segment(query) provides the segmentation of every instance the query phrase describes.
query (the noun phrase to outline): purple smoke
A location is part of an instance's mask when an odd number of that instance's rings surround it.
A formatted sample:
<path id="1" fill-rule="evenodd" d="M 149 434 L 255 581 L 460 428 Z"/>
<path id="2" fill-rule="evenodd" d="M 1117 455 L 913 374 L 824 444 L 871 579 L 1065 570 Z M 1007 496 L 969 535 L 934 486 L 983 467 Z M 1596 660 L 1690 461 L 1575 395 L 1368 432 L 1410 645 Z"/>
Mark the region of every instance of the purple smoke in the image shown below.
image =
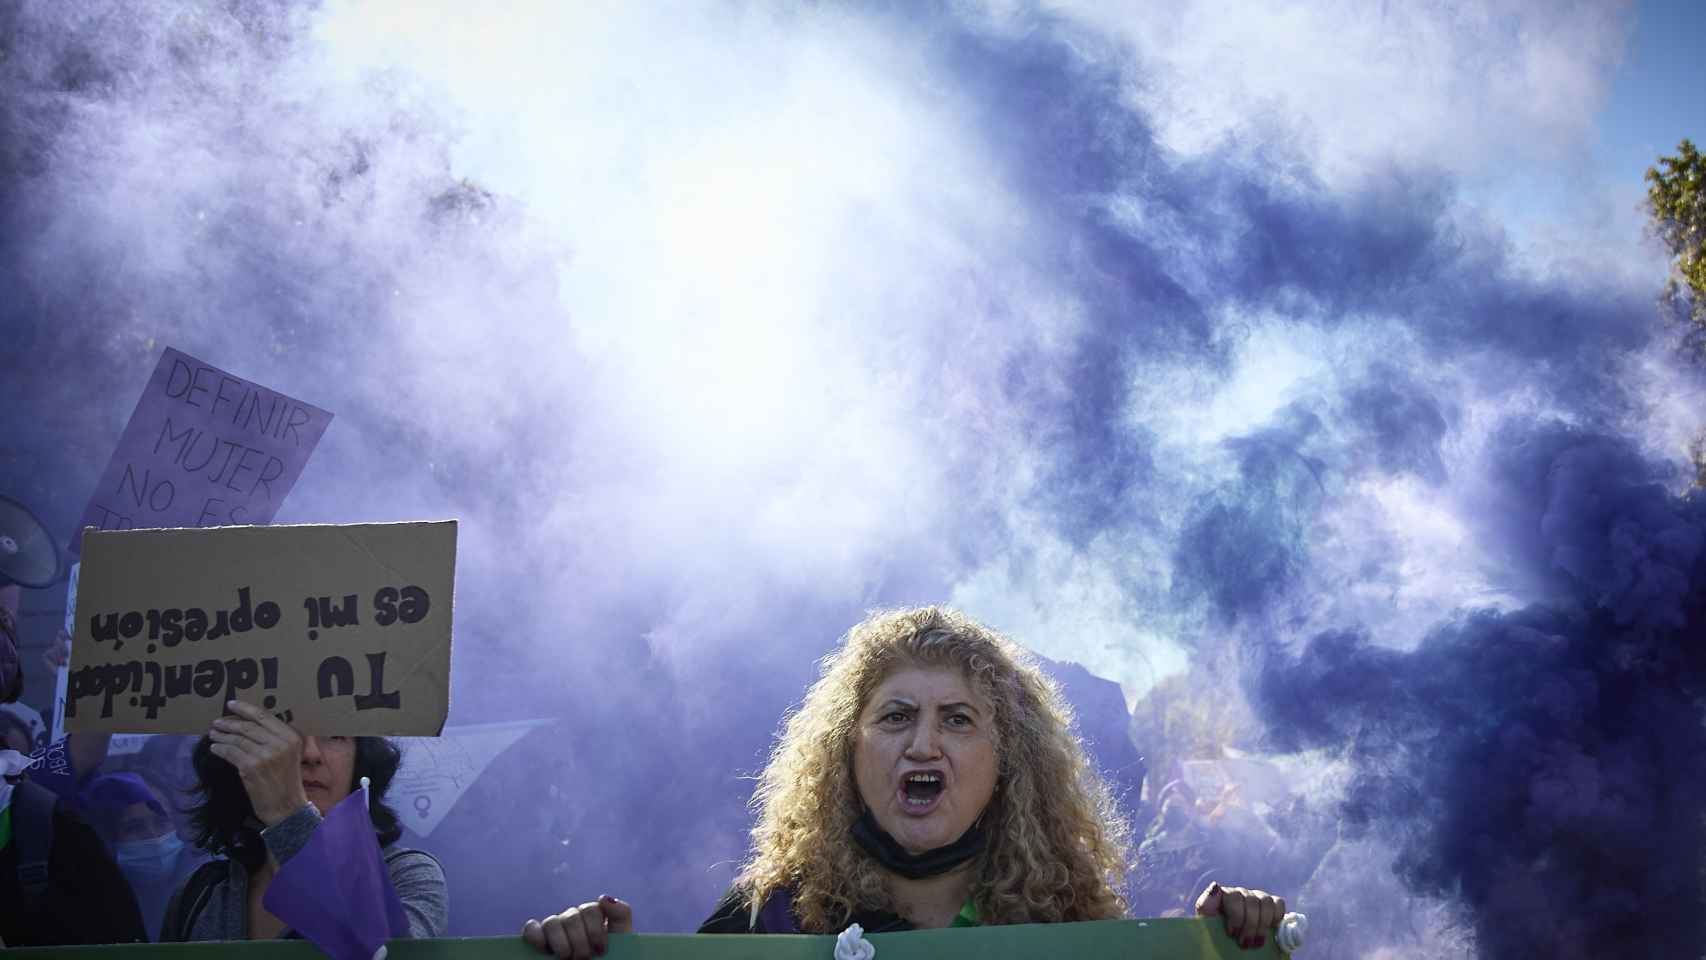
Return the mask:
<path id="1" fill-rule="evenodd" d="M 1313 637 L 1296 657 L 1277 652 L 1261 665 L 1254 695 L 1277 747 L 1288 750 L 1323 747 L 1345 754 L 1355 769 L 1341 811 L 1349 828 L 1376 833 L 1397 845 L 1396 869 L 1412 890 L 1468 905 L 1485 955 L 1595 956 L 1613 942 L 1620 953 L 1688 953 L 1702 934 L 1693 911 L 1655 923 L 1652 903 L 1696 901 L 1703 862 L 1699 759 L 1706 746 L 1700 711 L 1706 655 L 1706 500 L 1674 498 L 1658 472 L 1624 441 L 1555 424 L 1513 425 L 1504 437 L 1497 531 L 1515 563 L 1548 588 L 1543 601 L 1519 610 L 1469 612 L 1438 626 L 1411 652 L 1383 648 L 1358 631 L 1326 632 Z"/>
<path id="2" fill-rule="evenodd" d="M 954 600 L 1055 660 L 1081 662 L 1138 698 L 1172 674 L 1190 702 L 1238 720 L 1249 748 L 1312 748 L 1351 765 L 1350 788 L 1271 814 L 1290 847 L 1242 863 L 1250 883 L 1298 883 L 1326 848 L 1341 886 L 1313 883 L 1298 907 L 1351 913 L 1378 933 L 1343 932 L 1344 954 L 1429 939 L 1403 928 L 1412 905 L 1379 901 L 1390 863 L 1348 854 L 1358 838 L 1393 838 L 1407 892 L 1464 912 L 1484 944 L 1622 929 L 1629 915 L 1612 889 L 1678 893 L 1698 843 L 1610 845 L 1636 823 L 1682 823 L 1699 751 L 1691 639 L 1700 629 L 1699 502 L 1676 500 L 1642 425 L 1655 403 L 1639 362 L 1656 342 L 1650 290 L 1606 274 L 1535 271 L 1499 225 L 1465 207 L 1448 165 L 1394 163 L 1349 181 L 1318 169 L 1284 118 L 1181 154 L 1145 105 L 1169 89 L 1121 37 L 1071 13 L 719 7 L 661 26 L 641 12 L 599 23 L 546 7 L 518 26 L 446 8 L 379 30 L 341 4 L 0 5 L 0 323 L 15 362 L 1 381 L 0 489 L 69 531 L 159 350 L 169 344 L 336 413 L 280 522 L 462 518 L 452 723 L 556 718 L 497 758 L 426 845 L 446 860 L 455 934 L 511 933 L 527 916 L 609 891 L 636 902 L 644 930 L 685 930 L 701 920 L 744 852 L 749 787 L 778 723 L 840 633 L 873 606 Z M 1065 667 L 1103 761 L 1139 817 L 1138 758 L 1177 745 L 1117 742 L 1114 693 Z M 1540 888 L 1582 905 L 1570 930 L 1545 932 L 1500 910 Z M 1491 428 L 1540 416 L 1578 425 Z"/>

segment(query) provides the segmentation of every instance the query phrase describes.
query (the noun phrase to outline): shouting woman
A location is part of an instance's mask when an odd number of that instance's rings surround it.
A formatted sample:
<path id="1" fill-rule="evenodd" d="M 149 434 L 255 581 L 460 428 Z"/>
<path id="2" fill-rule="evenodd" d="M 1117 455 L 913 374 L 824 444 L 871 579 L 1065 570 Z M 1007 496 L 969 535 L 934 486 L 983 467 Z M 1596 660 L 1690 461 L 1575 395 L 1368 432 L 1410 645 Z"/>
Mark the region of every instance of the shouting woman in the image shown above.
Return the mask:
<path id="1" fill-rule="evenodd" d="M 853 923 L 870 932 L 973 925 L 1087 921 L 1124 917 L 1127 908 L 1120 890 L 1128 866 L 1127 832 L 1103 783 L 1086 759 L 1057 690 L 1018 646 L 957 612 L 932 607 L 880 613 L 853 627 L 787 723 L 752 800 L 758 814 L 750 854 L 732 886 L 700 929 L 701 933 L 837 933 Z M 524 926 L 522 938 L 543 951 L 578 960 L 604 953 L 609 933 L 633 931 L 632 909 L 620 899 L 602 897 Z M 1260 946 L 1285 913 L 1283 901 L 1262 892 L 1211 884 L 1198 900 L 1199 913 L 1223 915 L 1228 932 L 1246 947 Z"/>

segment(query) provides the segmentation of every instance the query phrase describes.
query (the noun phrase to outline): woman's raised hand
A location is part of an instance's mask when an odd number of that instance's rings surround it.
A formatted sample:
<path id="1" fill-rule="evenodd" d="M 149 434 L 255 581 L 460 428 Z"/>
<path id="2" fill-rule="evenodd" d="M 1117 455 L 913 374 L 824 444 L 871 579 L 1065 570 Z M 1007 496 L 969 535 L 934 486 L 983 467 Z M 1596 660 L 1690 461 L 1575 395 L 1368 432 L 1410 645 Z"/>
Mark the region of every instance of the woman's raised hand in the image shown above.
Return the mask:
<path id="1" fill-rule="evenodd" d="M 215 720 L 209 732 L 211 753 L 231 763 L 237 770 L 257 816 L 268 828 L 300 810 L 308 803 L 301 776 L 302 739 L 293 728 L 259 707 L 233 699 L 226 704 L 231 713 Z"/>
<path id="2" fill-rule="evenodd" d="M 1228 935 L 1246 949 L 1258 948 L 1264 945 L 1270 932 L 1277 929 L 1286 912 L 1284 900 L 1260 890 L 1237 887 L 1224 887 L 1218 883 L 1211 883 L 1196 900 L 1196 911 L 1199 916 L 1222 915 Z"/>
<path id="3" fill-rule="evenodd" d="M 526 922 L 521 933 L 523 940 L 541 951 L 566 960 L 584 960 L 605 954 L 608 944 L 608 933 L 634 933 L 633 913 L 630 905 L 614 897 L 602 896 L 597 900 L 580 904 L 542 921 L 531 919 Z"/>

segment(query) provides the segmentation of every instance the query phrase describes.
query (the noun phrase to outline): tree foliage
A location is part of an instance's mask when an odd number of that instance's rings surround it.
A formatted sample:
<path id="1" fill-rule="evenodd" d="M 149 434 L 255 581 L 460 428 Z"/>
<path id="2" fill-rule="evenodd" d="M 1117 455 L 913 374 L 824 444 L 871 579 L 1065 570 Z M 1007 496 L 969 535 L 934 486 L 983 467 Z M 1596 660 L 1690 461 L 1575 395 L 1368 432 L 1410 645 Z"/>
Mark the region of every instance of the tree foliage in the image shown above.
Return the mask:
<path id="1" fill-rule="evenodd" d="M 1673 271 L 1666 290 L 1666 299 L 1690 326 L 1690 340 L 1702 359 L 1706 359 L 1706 159 L 1689 139 L 1683 139 L 1675 156 L 1660 156 L 1657 166 L 1646 170 L 1645 178 L 1648 183 L 1648 205 L 1655 231 L 1673 256 Z"/>
<path id="2" fill-rule="evenodd" d="M 1660 302 L 1667 312 L 1685 326 L 1684 350 L 1694 357 L 1706 363 L 1706 159 L 1689 139 L 1683 139 L 1675 156 L 1660 156 L 1657 166 L 1647 169 L 1649 211 L 1655 231 L 1673 256 L 1672 270 Z M 1690 445 L 1689 453 L 1695 469 L 1695 488 L 1706 489 L 1706 432 Z"/>

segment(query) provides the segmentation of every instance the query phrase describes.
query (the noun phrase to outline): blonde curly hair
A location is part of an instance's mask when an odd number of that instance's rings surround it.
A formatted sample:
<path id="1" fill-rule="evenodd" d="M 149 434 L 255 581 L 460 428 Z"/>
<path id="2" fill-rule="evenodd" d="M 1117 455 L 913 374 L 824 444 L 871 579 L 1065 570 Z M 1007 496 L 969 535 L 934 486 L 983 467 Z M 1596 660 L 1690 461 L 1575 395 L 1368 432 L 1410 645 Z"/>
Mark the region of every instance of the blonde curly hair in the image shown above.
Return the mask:
<path id="1" fill-rule="evenodd" d="M 1127 907 L 1120 890 L 1128 866 L 1129 830 L 1072 731 L 1072 715 L 1054 685 L 1019 646 L 958 612 L 937 606 L 876 612 L 848 632 L 840 649 L 822 661 L 820 676 L 786 721 L 750 803 L 757 815 L 750 854 L 734 884 L 753 911 L 780 888 L 792 888 L 793 909 L 805 932 L 835 932 L 855 910 L 894 910 L 886 872 L 851 841 L 849 830 L 864 808 L 851 770 L 854 738 L 866 698 L 894 669 L 911 666 L 957 666 L 994 708 L 999 785 L 984 814 L 989 843 L 976 860 L 972 897 L 983 924 L 1002 924 L 1093 920 L 1123 917 Z"/>

